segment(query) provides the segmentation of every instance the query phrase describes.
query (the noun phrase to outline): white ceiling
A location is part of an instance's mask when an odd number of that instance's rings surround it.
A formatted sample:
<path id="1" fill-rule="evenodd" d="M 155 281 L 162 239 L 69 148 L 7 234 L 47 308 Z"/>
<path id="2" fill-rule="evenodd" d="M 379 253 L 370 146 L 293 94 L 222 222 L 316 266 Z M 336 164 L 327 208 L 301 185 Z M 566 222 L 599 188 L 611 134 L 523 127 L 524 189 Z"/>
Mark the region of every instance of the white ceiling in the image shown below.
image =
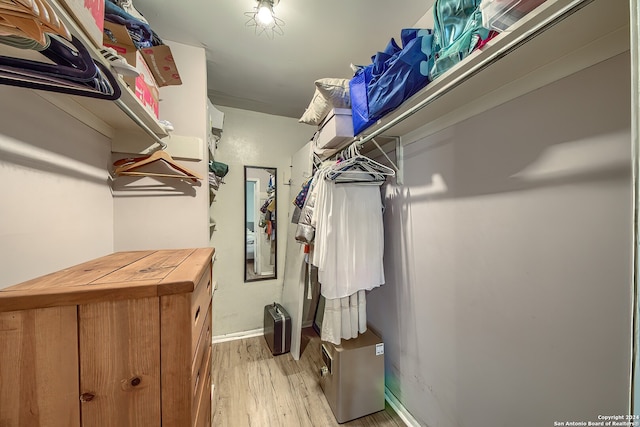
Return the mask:
<path id="1" fill-rule="evenodd" d="M 285 21 L 284 35 L 269 39 L 264 35 L 256 36 L 252 27 L 247 27 L 244 13 L 254 8 L 257 0 L 133 0 L 134 7 L 143 14 L 157 34 L 163 39 L 204 47 L 206 52 L 208 75 L 208 95 L 213 104 L 297 118 L 302 115 L 313 94 L 315 80 L 326 77 L 351 78 L 350 64 L 368 64 L 376 51 L 383 49 L 392 37 L 399 41 L 400 29 L 414 26 L 430 8 L 435 0 L 404 0 L 398 1 L 372 0 L 282 0 L 274 9 L 276 16 Z"/>

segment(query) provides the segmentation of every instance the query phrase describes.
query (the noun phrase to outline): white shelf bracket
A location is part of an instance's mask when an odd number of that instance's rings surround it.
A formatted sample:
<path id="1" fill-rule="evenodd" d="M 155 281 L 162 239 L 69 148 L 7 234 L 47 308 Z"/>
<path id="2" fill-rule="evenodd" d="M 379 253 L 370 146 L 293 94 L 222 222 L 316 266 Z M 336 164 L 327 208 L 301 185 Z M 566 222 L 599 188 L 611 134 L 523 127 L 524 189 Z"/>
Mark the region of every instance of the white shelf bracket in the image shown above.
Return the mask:
<path id="1" fill-rule="evenodd" d="M 393 137 L 395 141 L 395 151 L 396 163 L 392 160 L 374 138 L 371 138 L 367 140 L 373 142 L 377 149 L 379 150 L 389 163 L 396 173 L 396 183 L 402 186 L 403 182 L 403 170 L 404 168 L 403 149 L 400 137 Z M 359 147 L 361 147 L 367 141 L 359 143 Z"/>

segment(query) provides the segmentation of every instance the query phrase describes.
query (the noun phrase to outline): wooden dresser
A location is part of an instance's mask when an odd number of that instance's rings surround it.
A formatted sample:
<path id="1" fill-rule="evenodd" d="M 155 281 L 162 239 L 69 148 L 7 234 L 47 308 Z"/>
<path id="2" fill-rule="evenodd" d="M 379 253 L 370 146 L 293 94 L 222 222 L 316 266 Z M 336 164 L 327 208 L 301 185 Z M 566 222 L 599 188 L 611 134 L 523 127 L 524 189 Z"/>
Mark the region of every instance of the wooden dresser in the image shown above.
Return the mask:
<path id="1" fill-rule="evenodd" d="M 211 318 L 213 248 L 119 252 L 14 286 L 0 290 L 0 427 L 58 426 L 63 427 L 164 427 L 211 426 Z"/>

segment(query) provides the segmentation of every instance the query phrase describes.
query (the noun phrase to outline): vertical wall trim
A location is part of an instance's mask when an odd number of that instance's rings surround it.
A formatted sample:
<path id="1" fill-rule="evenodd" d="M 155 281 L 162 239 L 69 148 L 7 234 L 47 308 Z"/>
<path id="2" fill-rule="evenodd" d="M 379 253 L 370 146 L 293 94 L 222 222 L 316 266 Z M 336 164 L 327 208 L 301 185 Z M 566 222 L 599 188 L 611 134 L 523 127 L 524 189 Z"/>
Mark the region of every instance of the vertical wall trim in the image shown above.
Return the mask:
<path id="1" fill-rule="evenodd" d="M 640 263 L 638 250 L 639 238 L 639 210 L 640 188 L 639 177 L 640 163 L 640 143 L 639 139 L 640 125 L 640 75 L 639 66 L 640 56 L 639 52 L 640 46 L 640 9 L 636 0 L 629 0 L 630 11 L 631 83 L 631 136 L 633 167 L 633 205 L 634 209 L 633 218 L 633 245 L 632 252 L 634 269 L 632 273 L 633 287 L 633 325 L 632 348 L 633 353 L 630 401 L 630 406 L 634 414 L 640 414 L 640 373 L 639 336 L 640 330 L 639 326 L 638 273 Z"/>

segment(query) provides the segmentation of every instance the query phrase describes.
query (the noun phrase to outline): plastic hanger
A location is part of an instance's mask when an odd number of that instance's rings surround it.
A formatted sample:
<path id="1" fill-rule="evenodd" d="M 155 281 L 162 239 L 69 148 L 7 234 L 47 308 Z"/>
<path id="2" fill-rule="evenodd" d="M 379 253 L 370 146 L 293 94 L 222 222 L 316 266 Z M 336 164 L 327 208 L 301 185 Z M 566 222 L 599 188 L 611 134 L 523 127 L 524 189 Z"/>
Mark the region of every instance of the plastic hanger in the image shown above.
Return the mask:
<path id="1" fill-rule="evenodd" d="M 96 77 L 96 66 L 90 54 L 82 43 L 78 39 L 73 38 L 71 44 L 75 50 L 65 42 L 55 36 L 45 36 L 48 39 L 47 48 L 38 52 L 55 63 L 40 62 L 27 59 L 17 58 L 6 56 L 0 56 L 0 65 L 12 67 L 20 69 L 28 70 L 41 75 L 46 75 L 84 82 L 91 81 Z"/>
<path id="2" fill-rule="evenodd" d="M 179 164 L 164 150 L 158 150 L 150 155 L 142 157 L 120 159 L 113 164 L 117 167 L 114 172 L 117 175 L 144 176 L 156 176 L 176 178 L 188 178 L 195 182 L 202 179 L 198 174 Z M 137 171 L 132 170 L 157 161 L 163 161 L 176 170 L 183 173 L 185 175 L 166 174 L 161 173 Z"/>
<path id="3" fill-rule="evenodd" d="M 55 35 L 46 35 L 46 47 L 38 52 L 53 62 L 43 62 L 11 56 L 0 55 L 0 84 L 17 86 L 109 100 L 115 100 L 120 97 L 121 91 L 118 82 L 111 72 L 98 61 L 94 61 L 85 46 L 77 39 L 73 37 L 70 43 Z"/>
<path id="4" fill-rule="evenodd" d="M 326 173 L 325 179 L 337 182 L 348 183 L 376 183 L 380 184 L 385 181 L 387 176 L 395 176 L 395 170 L 379 163 L 365 156 L 360 154 L 357 144 L 353 144 L 339 154 L 340 161 L 331 167 Z"/>

